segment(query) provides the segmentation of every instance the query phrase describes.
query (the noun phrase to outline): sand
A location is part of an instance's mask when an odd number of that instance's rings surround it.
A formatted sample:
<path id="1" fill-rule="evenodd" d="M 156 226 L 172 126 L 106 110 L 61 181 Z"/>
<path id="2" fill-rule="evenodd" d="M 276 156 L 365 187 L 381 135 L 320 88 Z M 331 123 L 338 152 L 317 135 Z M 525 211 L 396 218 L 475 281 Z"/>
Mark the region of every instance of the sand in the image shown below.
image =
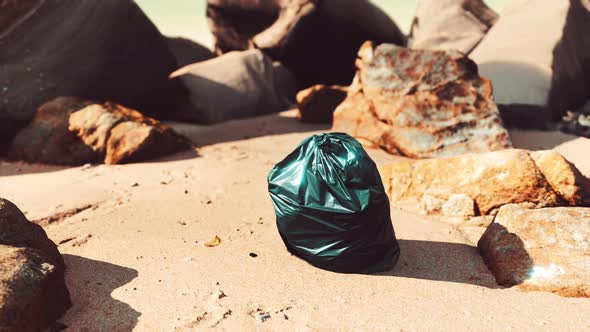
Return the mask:
<path id="1" fill-rule="evenodd" d="M 299 124 L 291 112 L 206 127 L 183 124 L 171 124 L 201 146 L 196 152 L 184 153 L 155 162 L 118 166 L 103 165 L 68 168 L 0 162 L 0 196 L 15 202 L 32 221 L 76 208 L 86 208 L 45 227 L 51 239 L 58 244 L 68 266 L 66 279 L 74 305 L 61 320 L 70 330 L 137 331 L 152 330 L 373 330 L 414 331 L 437 330 L 590 330 L 590 300 L 566 298 L 547 293 L 498 288 L 474 246 L 481 228 L 467 234 L 449 223 L 396 210 L 392 210 L 392 218 L 402 249 L 400 261 L 393 271 L 376 275 L 348 275 L 322 271 L 289 254 L 277 233 L 272 205 L 267 193 L 266 178 L 268 171 L 308 135 L 328 130 L 328 126 Z M 512 131 L 516 147 L 536 149 L 556 148 L 590 176 L 589 140 L 557 133 Z M 398 158 L 376 150 L 368 151 L 379 164 Z M 211 248 L 203 245 L 216 235 L 221 238 L 221 245 Z M 264 323 L 255 317 L 263 312 L 271 315 Z"/>

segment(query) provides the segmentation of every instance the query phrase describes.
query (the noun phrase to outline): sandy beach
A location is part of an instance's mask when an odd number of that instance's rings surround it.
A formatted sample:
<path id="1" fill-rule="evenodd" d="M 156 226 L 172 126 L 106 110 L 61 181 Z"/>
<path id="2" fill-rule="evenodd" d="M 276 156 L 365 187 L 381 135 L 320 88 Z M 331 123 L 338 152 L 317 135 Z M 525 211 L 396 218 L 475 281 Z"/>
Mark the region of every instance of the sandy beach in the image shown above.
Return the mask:
<path id="1" fill-rule="evenodd" d="M 60 321 L 72 331 L 109 331 L 234 330 L 391 330 L 398 331 L 455 330 L 491 331 L 522 330 L 590 330 L 590 300 L 498 287 L 474 246 L 484 229 L 477 226 L 466 232 L 441 219 L 414 215 L 393 208 L 392 219 L 401 248 L 400 261 L 392 271 L 375 275 L 352 275 L 332 273 L 317 269 L 287 252 L 276 230 L 274 212 L 267 191 L 266 177 L 269 170 L 307 136 L 330 130 L 326 125 L 305 125 L 294 119 L 294 110 L 289 112 L 206 127 L 171 123 L 172 127 L 192 140 L 200 148 L 154 162 L 116 166 L 101 165 L 70 168 L 0 162 L 0 189 L 2 196 L 19 206 L 30 220 L 43 220 L 50 239 L 57 243 L 67 265 L 66 280 L 74 305 Z M 515 147 L 535 150 L 556 149 L 577 166 L 586 176 L 590 176 L 590 140 L 553 132 L 511 131 Z M 378 164 L 399 159 L 378 150 L 367 150 Z M 221 239 L 220 245 L 210 248 L 203 244 L 215 236 Z M 256 318 L 263 314 L 271 315 L 265 322 Z"/>

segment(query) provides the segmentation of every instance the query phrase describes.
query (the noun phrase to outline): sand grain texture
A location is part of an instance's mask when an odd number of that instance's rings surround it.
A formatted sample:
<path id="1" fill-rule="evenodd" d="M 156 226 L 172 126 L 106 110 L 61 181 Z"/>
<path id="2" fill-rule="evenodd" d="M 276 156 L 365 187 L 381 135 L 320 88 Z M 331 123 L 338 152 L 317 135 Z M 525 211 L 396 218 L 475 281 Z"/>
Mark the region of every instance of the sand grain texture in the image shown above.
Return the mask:
<path id="1" fill-rule="evenodd" d="M 66 279 L 74 305 L 61 320 L 73 330 L 208 330 L 356 330 L 405 330 L 409 331 L 449 329 L 470 330 L 571 330 L 590 329 L 590 301 L 560 297 L 552 294 L 498 288 L 493 277 L 478 254 L 475 245 L 484 228 L 472 227 L 473 240 L 450 224 L 392 209 L 392 218 L 401 246 L 401 259 L 393 271 L 377 275 L 342 275 L 316 269 L 286 251 L 274 224 L 274 214 L 266 186 L 267 172 L 308 135 L 329 129 L 324 126 L 300 124 L 295 118 L 295 111 L 208 127 L 172 124 L 173 128 L 202 146 L 197 157 L 190 153 L 180 154 L 157 162 L 119 166 L 87 166 L 70 169 L 0 162 L 0 187 L 3 196 L 16 203 L 32 221 L 90 204 L 99 204 L 95 209 L 88 209 L 45 227 L 50 238 L 58 244 L 68 267 Z M 521 142 L 534 142 L 544 149 L 555 147 L 588 176 L 590 164 L 584 157 L 590 142 L 559 134 L 520 132 L 513 135 L 517 148 L 532 148 Z M 397 158 L 378 150 L 369 150 L 371 155 L 379 165 Z M 217 247 L 207 248 L 203 244 L 216 235 L 223 241 Z"/>

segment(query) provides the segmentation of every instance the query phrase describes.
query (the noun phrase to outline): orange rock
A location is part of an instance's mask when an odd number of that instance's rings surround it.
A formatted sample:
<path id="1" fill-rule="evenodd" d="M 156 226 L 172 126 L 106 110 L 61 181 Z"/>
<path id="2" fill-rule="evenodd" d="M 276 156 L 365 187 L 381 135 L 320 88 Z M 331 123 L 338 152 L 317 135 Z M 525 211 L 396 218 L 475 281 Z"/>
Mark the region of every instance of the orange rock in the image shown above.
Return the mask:
<path id="1" fill-rule="evenodd" d="M 103 105 L 93 104 L 71 114 L 69 120 L 69 131 L 74 133 L 95 150 L 105 155 L 104 160 L 105 164 L 116 164 L 143 161 L 184 150 L 190 147 L 188 140 L 177 134 L 169 127 L 152 118 L 146 117 L 137 111 L 112 103 L 106 103 Z"/>
<path id="2" fill-rule="evenodd" d="M 409 209 L 419 208 L 418 212 L 435 214 L 442 211 L 442 205 L 455 195 L 465 195 L 475 201 L 476 209 L 482 215 L 491 214 L 503 205 L 511 204 L 530 203 L 537 207 L 543 207 L 563 205 L 588 205 L 588 179 L 584 178 L 574 166 L 556 152 L 532 152 L 512 149 L 481 154 L 470 154 L 453 157 L 427 160 L 398 162 L 387 165 L 379 169 L 392 204 Z M 424 207 L 424 200 L 431 202 L 440 202 L 439 206 Z"/>
<path id="3" fill-rule="evenodd" d="M 478 249 L 500 285 L 521 285 L 523 289 L 546 291 L 569 297 L 590 297 L 590 209 L 565 207 L 537 209 L 529 209 L 514 205 L 509 205 L 501 208 L 494 221 L 488 228 L 478 243 Z"/>
<path id="4" fill-rule="evenodd" d="M 333 130 L 348 133 L 358 139 L 371 142 L 391 153 L 399 153 L 412 158 L 442 157 L 471 152 L 487 152 L 512 147 L 507 131 L 503 126 L 497 107 L 493 99 L 491 82 L 477 75 L 477 66 L 463 54 L 455 51 L 440 51 L 412 50 L 389 44 L 374 45 L 368 41 L 360 49 L 357 62 L 357 74 L 346 99 L 335 112 Z"/>
<path id="5" fill-rule="evenodd" d="M 4 199 L 0 198 L 0 331 L 41 331 L 46 329 L 60 317 L 71 305 L 70 297 L 64 278 L 65 265 L 63 259 L 56 246 L 47 236 L 44 230 L 38 225 L 31 223 L 15 205 Z"/>
<path id="6" fill-rule="evenodd" d="M 31 123 L 17 135 L 8 152 L 8 157 L 12 160 L 20 160 L 37 163 L 68 165 L 82 165 L 86 163 L 104 162 L 111 164 L 144 161 L 181 151 L 190 148 L 190 142 L 163 124 L 136 111 L 113 103 L 95 104 L 75 98 L 61 97 L 43 105 Z"/>
<path id="7" fill-rule="evenodd" d="M 31 123 L 18 133 L 8 148 L 7 157 L 11 160 L 20 160 L 32 163 L 67 165 L 82 165 L 86 163 L 100 162 L 100 158 L 93 149 L 86 145 L 74 135 L 68 132 L 68 118 L 71 113 L 84 107 L 89 103 L 76 98 L 70 97 L 60 97 L 44 104 L 40 107 Z"/>
<path id="8" fill-rule="evenodd" d="M 333 118 L 333 111 L 345 100 L 347 93 L 347 87 L 341 86 L 335 86 L 315 85 L 298 93 L 296 97 L 297 105 L 299 112 L 299 117 L 302 122 L 319 123 L 331 123 Z"/>
<path id="9" fill-rule="evenodd" d="M 590 183 L 586 177 L 582 175 L 576 167 L 565 159 L 562 155 L 555 151 L 540 151 L 529 154 L 554 190 L 566 201 L 568 205 L 577 206 L 586 206 L 590 205 Z"/>

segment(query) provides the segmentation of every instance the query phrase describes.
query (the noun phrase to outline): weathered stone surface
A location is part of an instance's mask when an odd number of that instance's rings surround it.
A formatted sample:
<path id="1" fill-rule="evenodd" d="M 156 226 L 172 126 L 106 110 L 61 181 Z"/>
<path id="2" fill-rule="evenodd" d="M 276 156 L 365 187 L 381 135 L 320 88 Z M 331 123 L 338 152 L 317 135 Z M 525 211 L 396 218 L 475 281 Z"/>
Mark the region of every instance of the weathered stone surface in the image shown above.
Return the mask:
<path id="1" fill-rule="evenodd" d="M 587 0 L 511 0 L 502 12 L 498 21 L 470 55 L 479 66 L 481 73 L 493 82 L 496 100 L 500 107 L 504 120 L 510 125 L 529 127 L 533 126 L 540 127 L 550 120 L 559 120 L 566 111 L 578 109 L 590 96 L 590 33 L 590 10 Z"/>
<path id="2" fill-rule="evenodd" d="M 561 198 L 566 201 L 568 205 L 575 206 L 590 206 L 590 183 L 586 177 L 572 164 L 567 161 L 560 153 L 551 150 L 549 151 L 541 151 L 529 153 L 531 157 L 550 185 Z"/>
<path id="3" fill-rule="evenodd" d="M 464 194 L 452 194 L 449 198 L 442 206 L 441 211 L 443 215 L 451 217 L 461 217 L 466 218 L 476 216 L 475 205 L 475 201 L 470 197 Z"/>
<path id="4" fill-rule="evenodd" d="M 58 267 L 41 252 L 30 248 L 20 248 L 0 245 L 0 331 L 41 331 L 60 317 L 71 305 L 68 291 L 65 284 L 63 268 Z"/>
<path id="5" fill-rule="evenodd" d="M 569 297 L 590 297 L 590 208 L 560 208 L 528 209 L 513 205 L 509 205 L 501 208 L 494 221 L 485 232 L 478 244 L 478 248 L 486 263 L 500 285 L 521 285 L 523 289 L 546 291 Z"/>
<path id="6" fill-rule="evenodd" d="M 136 111 L 113 103 L 97 104 L 73 98 L 59 98 L 42 106 L 32 123 L 17 135 L 8 152 L 9 159 L 38 163 L 69 165 L 81 165 L 88 163 L 104 162 L 108 164 L 114 164 L 145 161 L 185 150 L 190 147 L 189 141 L 176 133 L 169 127 Z"/>
<path id="7" fill-rule="evenodd" d="M 563 205 L 588 205 L 588 179 L 579 175 L 579 171 L 564 158 L 553 152 L 531 152 L 523 150 L 505 150 L 481 154 L 470 154 L 447 158 L 416 161 L 397 162 L 384 166 L 380 170 L 386 189 L 393 204 L 411 210 L 419 206 L 420 210 L 415 212 L 435 214 L 441 213 L 444 204 L 455 195 L 466 195 L 475 202 L 475 211 L 482 215 L 490 215 L 503 205 L 529 203 L 536 207 L 547 207 Z"/>
<path id="8" fill-rule="evenodd" d="M 169 116 L 177 95 L 182 93 L 180 86 L 168 80 L 168 75 L 177 68 L 175 58 L 169 50 L 165 39 L 132 0 L 79 1 L 37 0 L 10 0 L 0 2 L 0 88 L 0 142 L 5 144 L 34 117 L 37 108 L 44 103 L 60 96 L 74 96 L 101 101 L 110 100 L 141 109 L 145 112 L 160 117 Z"/>
<path id="9" fill-rule="evenodd" d="M 456 50 L 468 54 L 480 42 L 487 32 L 498 19 L 498 15 L 481 0 L 419 0 L 417 10 L 411 28 L 408 43 L 408 48 L 442 50 Z"/>
<path id="10" fill-rule="evenodd" d="M 414 158 L 442 157 L 471 152 L 484 152 L 505 149 L 512 145 L 493 99 L 490 81 L 478 76 L 476 65 L 461 53 L 453 51 L 412 50 L 389 44 L 374 45 L 368 41 L 360 50 L 357 62 L 357 75 L 349 91 L 347 99 L 338 107 L 334 115 L 333 130 L 349 133 L 356 138 L 392 153 L 397 153 Z"/>
<path id="11" fill-rule="evenodd" d="M 210 60 L 189 65 L 178 70 L 172 74 L 171 78 L 181 81 L 189 91 L 190 105 L 174 116 L 186 121 L 209 124 L 217 123 L 234 119 L 257 116 L 286 110 L 292 105 L 296 90 L 296 84 L 291 74 L 280 63 L 273 63 L 271 59 L 259 50 L 250 50 L 243 52 L 232 52 Z"/>
<path id="12" fill-rule="evenodd" d="M 35 163 L 75 165 L 89 163 L 100 162 L 99 158 L 93 150 L 82 142 L 74 133 L 68 133 L 68 120 L 71 113 L 85 106 L 87 102 L 77 98 L 69 97 L 61 97 L 44 104 L 40 107 L 33 121 L 15 137 L 8 152 L 8 158 L 14 160 L 22 160 Z"/>
<path id="13" fill-rule="evenodd" d="M 216 56 L 210 49 L 189 39 L 179 37 L 171 38 L 167 38 L 167 43 L 170 50 L 174 55 L 176 59 L 177 65 L 179 68 L 195 63 L 212 59 Z"/>
<path id="14" fill-rule="evenodd" d="M 58 250 L 56 245 L 48 238 L 42 227 L 33 223 L 29 222 L 22 212 L 14 204 L 7 200 L 0 198 L 0 244 L 15 247 L 26 247 L 35 249 L 41 251 L 50 259 L 53 264 L 63 268 L 65 266 L 61 255 Z"/>
<path id="15" fill-rule="evenodd" d="M 234 50 L 245 50 L 251 48 L 259 48 L 293 72 L 301 89 L 316 84 L 334 85 L 332 84 L 348 85 L 354 75 L 354 62 L 358 48 L 367 40 L 405 45 L 405 36 L 388 16 L 368 0 L 326 0 L 322 1 L 308 0 L 272 0 L 266 1 L 244 0 L 208 0 L 207 14 L 210 27 L 216 41 L 216 49 L 218 53 L 224 53 Z"/>
<path id="16" fill-rule="evenodd" d="M 47 236 L 41 227 L 28 221 L 17 207 L 7 200 L 0 199 L 0 331 L 41 331 L 61 316 L 71 305 L 68 291 L 65 284 L 63 260 L 55 245 Z"/>
<path id="17" fill-rule="evenodd" d="M 333 115 L 336 108 L 346 99 L 348 87 L 338 86 L 315 85 L 298 93 L 296 97 L 297 105 L 299 112 L 299 118 L 302 122 L 315 123 L 332 123 Z"/>
<path id="18" fill-rule="evenodd" d="M 43 1 L 37 0 L 5 0 L 0 3 L 0 33 L 4 30 L 9 29 L 16 22 L 41 3 Z"/>

